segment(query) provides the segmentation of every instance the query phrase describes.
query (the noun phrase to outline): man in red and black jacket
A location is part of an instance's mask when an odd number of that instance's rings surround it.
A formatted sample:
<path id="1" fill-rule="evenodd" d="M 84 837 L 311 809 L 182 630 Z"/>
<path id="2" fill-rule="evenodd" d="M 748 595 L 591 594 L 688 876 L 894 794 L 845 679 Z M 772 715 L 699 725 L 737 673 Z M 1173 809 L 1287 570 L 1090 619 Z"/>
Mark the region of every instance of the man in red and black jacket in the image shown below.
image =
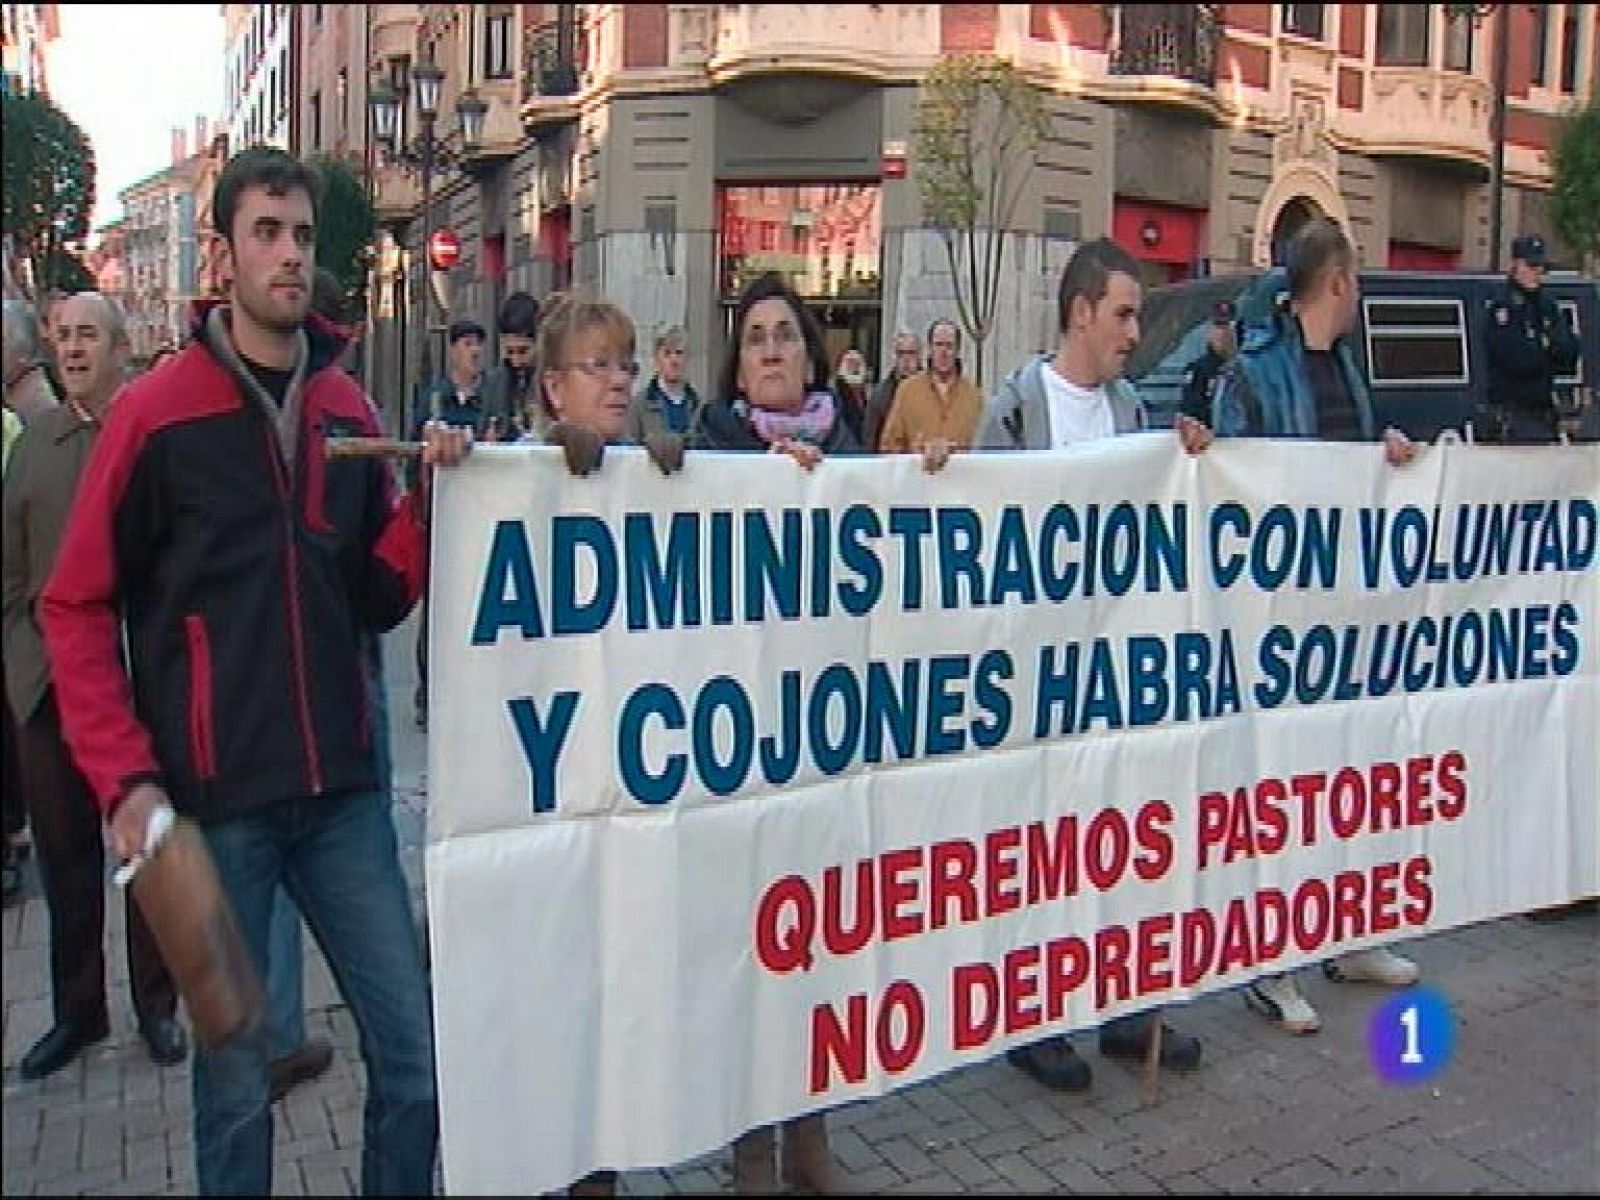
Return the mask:
<path id="1" fill-rule="evenodd" d="M 423 584 L 420 497 L 397 498 L 388 466 L 377 458 L 326 459 L 326 438 L 377 435 L 371 402 L 337 364 L 345 343 L 334 327 L 309 313 L 318 179 L 296 159 L 278 150 L 254 146 L 230 160 L 218 180 L 213 209 L 228 300 L 197 309 L 193 340 L 174 359 L 127 387 L 95 446 L 40 609 L 67 741 L 107 816 L 115 849 L 126 860 L 142 851 L 150 814 L 165 803 L 200 823 L 245 940 L 263 974 L 274 888 L 285 885 L 319 941 L 360 1030 L 368 1077 L 364 1192 L 423 1194 L 431 1190 L 437 1126 L 429 1000 L 385 794 L 378 789 L 362 653 L 362 632 L 389 629 L 406 617 Z M 201 1193 L 270 1193 L 272 1156 L 265 1038 L 254 1034 L 195 1057 L 194 1107 L 197 1180 Z M 466 437 L 429 431 L 428 464 L 457 462 L 466 449 Z M 120 653 L 125 622 L 129 669 Z"/>

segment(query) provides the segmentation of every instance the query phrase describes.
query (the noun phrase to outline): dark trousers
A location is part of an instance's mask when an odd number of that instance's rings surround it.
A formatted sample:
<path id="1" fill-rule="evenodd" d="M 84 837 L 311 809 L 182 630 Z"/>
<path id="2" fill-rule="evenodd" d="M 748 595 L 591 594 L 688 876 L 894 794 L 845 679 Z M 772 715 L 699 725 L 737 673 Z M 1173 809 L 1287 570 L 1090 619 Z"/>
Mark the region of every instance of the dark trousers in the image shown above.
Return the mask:
<path id="1" fill-rule="evenodd" d="M 415 647 L 415 654 L 418 680 L 415 695 L 415 700 L 418 711 L 422 710 L 426 702 L 427 692 L 428 650 L 428 587 L 425 585 L 418 604 L 419 619 Z"/>
<path id="2" fill-rule="evenodd" d="M 21 831 L 26 824 L 25 791 L 21 771 L 17 731 L 8 700 L 0 704 L 0 715 L 0 734 L 3 738 L 3 782 L 4 794 L 0 798 L 0 805 L 3 809 L 3 832 L 6 840 L 5 849 L 6 862 L 11 861 L 10 838 Z"/>
<path id="3" fill-rule="evenodd" d="M 1554 444 L 1559 438 L 1554 410 L 1537 410 L 1511 405 L 1489 405 L 1489 436 L 1480 440 L 1510 445 Z"/>
<path id="4" fill-rule="evenodd" d="M 107 1020 L 104 942 L 105 867 L 100 813 L 86 780 L 74 765 L 62 738 L 58 712 L 52 694 L 18 730 L 27 801 L 42 883 L 49 915 L 52 992 L 55 1019 L 93 1027 Z M 130 895 L 127 900 L 127 947 L 134 1011 L 141 1024 L 174 1015 L 176 1000 L 174 987 L 152 934 Z"/>
<path id="5" fill-rule="evenodd" d="M 428 678 L 428 614 L 432 572 L 431 555 L 431 528 L 429 522 L 424 521 L 423 526 L 424 555 L 427 561 L 424 576 L 424 585 L 418 600 L 418 624 L 415 647 L 415 658 L 417 670 L 417 685 L 415 693 L 415 705 L 418 713 L 425 712 Z"/>

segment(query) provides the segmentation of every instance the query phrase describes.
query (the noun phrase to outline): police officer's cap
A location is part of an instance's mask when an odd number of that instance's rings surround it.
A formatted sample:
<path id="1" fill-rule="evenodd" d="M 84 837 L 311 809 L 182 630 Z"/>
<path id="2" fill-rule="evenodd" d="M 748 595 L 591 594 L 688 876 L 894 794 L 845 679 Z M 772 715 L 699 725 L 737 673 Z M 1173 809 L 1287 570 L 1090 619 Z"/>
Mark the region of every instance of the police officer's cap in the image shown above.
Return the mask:
<path id="1" fill-rule="evenodd" d="M 1546 246 L 1543 238 L 1537 235 L 1524 235 L 1513 240 L 1511 251 L 1512 257 L 1525 262 L 1532 266 L 1545 266 L 1547 262 Z"/>

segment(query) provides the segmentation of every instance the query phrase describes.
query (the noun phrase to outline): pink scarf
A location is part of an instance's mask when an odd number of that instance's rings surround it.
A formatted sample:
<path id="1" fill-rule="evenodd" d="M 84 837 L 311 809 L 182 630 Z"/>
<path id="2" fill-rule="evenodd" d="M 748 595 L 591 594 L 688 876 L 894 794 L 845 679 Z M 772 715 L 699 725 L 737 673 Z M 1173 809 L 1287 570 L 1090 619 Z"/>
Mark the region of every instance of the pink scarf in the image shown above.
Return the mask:
<path id="1" fill-rule="evenodd" d="M 832 392 L 824 390 L 809 392 L 800 410 L 789 412 L 756 408 L 741 397 L 740 403 L 744 415 L 758 436 L 768 444 L 787 439 L 801 440 L 817 445 L 826 439 L 835 422 L 835 401 Z"/>

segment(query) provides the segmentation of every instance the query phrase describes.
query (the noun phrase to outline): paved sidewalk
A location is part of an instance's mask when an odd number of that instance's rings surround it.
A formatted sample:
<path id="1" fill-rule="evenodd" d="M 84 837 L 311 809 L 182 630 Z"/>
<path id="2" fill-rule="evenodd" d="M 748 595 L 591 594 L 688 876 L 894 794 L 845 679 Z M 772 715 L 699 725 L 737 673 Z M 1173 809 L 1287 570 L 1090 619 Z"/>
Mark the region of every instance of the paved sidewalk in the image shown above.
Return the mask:
<path id="1" fill-rule="evenodd" d="M 1083 1096 L 1057 1096 L 997 1060 L 831 1114 L 834 1149 L 861 1192 L 1531 1192 L 1600 1190 L 1600 917 L 1590 914 L 1547 924 L 1512 917 L 1408 943 L 1427 984 L 1449 998 L 1458 1022 L 1455 1061 L 1432 1086 L 1402 1091 L 1380 1085 L 1365 1061 L 1365 1020 L 1386 993 L 1328 982 L 1316 971 L 1302 973 L 1303 988 L 1324 1019 L 1320 1035 L 1296 1039 L 1277 1032 L 1245 1009 L 1237 993 L 1209 996 L 1173 1018 L 1205 1041 L 1205 1063 L 1193 1076 L 1165 1076 L 1160 1101 L 1144 1107 L 1134 1071 L 1094 1054 L 1092 1034 L 1077 1039 L 1096 1071 L 1095 1087 Z M 194 1191 L 189 1067 L 154 1067 L 134 1030 L 127 990 L 120 896 L 109 906 L 112 1037 L 58 1075 L 37 1083 L 21 1082 L 16 1064 L 49 1021 L 45 916 L 35 868 L 29 864 L 26 900 L 0 920 L 4 1007 L 3 1194 L 180 1194 Z M 327 1076 L 292 1093 L 277 1109 L 275 1190 L 283 1194 L 354 1194 L 359 1184 L 362 1078 L 353 1024 L 308 938 L 307 994 L 310 1031 L 334 1041 L 338 1055 Z M 423 817 L 422 738 L 410 724 L 410 624 L 388 643 L 399 797 L 395 810 L 409 877 L 420 890 Z M 628 1173 L 622 1183 L 633 1194 L 729 1192 L 732 1172 L 726 1151 L 663 1170 Z"/>

